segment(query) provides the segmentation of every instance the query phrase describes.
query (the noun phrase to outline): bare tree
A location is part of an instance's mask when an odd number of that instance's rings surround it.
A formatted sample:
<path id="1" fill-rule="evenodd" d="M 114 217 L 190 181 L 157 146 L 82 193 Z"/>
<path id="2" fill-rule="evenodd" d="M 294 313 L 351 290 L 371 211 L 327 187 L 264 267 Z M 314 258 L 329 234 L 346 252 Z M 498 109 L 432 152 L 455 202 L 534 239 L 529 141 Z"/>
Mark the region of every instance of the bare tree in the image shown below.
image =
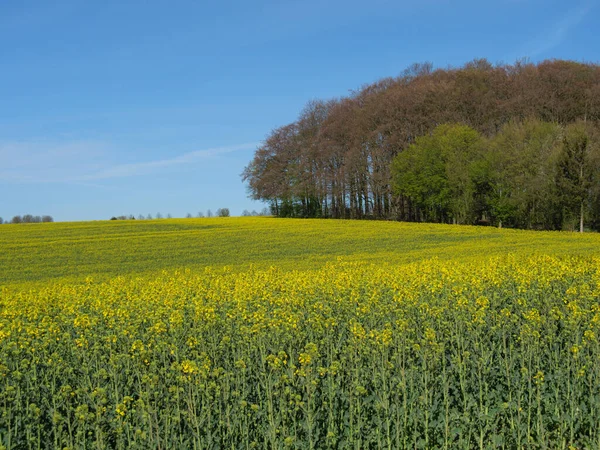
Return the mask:
<path id="1" fill-rule="evenodd" d="M 23 223 L 23 220 L 21 216 L 19 215 L 17 215 L 12 218 L 11 223 L 16 224 Z"/>
<path id="2" fill-rule="evenodd" d="M 200 218 L 204 218 L 204 213 L 200 211 L 197 213 L 197 217 Z"/>
<path id="3" fill-rule="evenodd" d="M 211 210 L 209 209 L 208 208 L 206 215 L 206 217 L 210 218 L 213 217 L 213 214 Z"/>
<path id="4" fill-rule="evenodd" d="M 193 217 L 191 213 L 187 213 L 186 218 L 188 218 L 188 219 Z"/>
<path id="5" fill-rule="evenodd" d="M 54 220 L 52 216 L 48 215 L 43 215 L 41 219 L 43 221 L 41 222 L 47 223 L 54 222 Z"/>

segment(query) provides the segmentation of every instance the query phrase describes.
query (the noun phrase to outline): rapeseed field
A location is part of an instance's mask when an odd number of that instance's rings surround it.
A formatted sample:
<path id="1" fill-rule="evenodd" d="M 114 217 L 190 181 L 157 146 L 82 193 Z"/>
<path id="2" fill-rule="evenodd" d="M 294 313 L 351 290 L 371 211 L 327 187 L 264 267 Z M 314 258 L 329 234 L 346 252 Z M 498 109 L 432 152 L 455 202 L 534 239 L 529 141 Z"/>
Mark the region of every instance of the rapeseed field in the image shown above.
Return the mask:
<path id="1" fill-rule="evenodd" d="M 251 267 L 312 270 L 340 257 L 347 261 L 400 264 L 434 258 L 446 260 L 460 260 L 503 255 L 509 253 L 529 256 L 539 254 L 559 256 L 599 255 L 600 235 L 592 233 L 531 232 L 498 228 L 371 221 L 354 221 L 326 219 L 225 218 L 115 221 L 5 225 L 0 228 L 0 284 L 9 285 L 21 284 L 25 287 L 55 279 L 79 282 L 92 275 L 96 280 L 135 274 L 156 274 L 162 271 L 186 268 L 200 271 L 205 267 L 230 267 L 237 272 Z"/>
<path id="2" fill-rule="evenodd" d="M 318 449 L 478 448 L 571 449 L 600 448 L 600 236 L 397 223 L 267 219 L 255 218 L 1 226 L 0 240 L 0 448 L 75 448 Z"/>

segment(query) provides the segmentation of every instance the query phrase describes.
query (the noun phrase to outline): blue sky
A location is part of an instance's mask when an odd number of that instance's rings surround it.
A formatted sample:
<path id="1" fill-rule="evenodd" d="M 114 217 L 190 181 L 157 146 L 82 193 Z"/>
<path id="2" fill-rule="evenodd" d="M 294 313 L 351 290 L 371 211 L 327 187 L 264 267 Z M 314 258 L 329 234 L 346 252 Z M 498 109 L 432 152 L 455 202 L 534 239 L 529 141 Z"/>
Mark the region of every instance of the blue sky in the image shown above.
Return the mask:
<path id="1" fill-rule="evenodd" d="M 178 217 L 227 206 L 234 215 L 265 206 L 249 199 L 239 176 L 257 146 L 273 128 L 293 121 L 304 104 L 311 99 L 338 97 L 382 77 L 397 75 L 412 63 L 430 61 L 437 67 L 457 66 L 480 56 L 495 62 L 510 62 L 526 56 L 533 61 L 554 58 L 599 62 L 600 42 L 597 27 L 600 22 L 600 1 L 504 0 L 471 1 L 305 0 L 254 1 L 118 0 L 1 0 L 0 7 L 0 216 L 6 220 L 17 214 L 49 214 L 59 221 L 104 219 L 123 214 L 169 214 Z"/>

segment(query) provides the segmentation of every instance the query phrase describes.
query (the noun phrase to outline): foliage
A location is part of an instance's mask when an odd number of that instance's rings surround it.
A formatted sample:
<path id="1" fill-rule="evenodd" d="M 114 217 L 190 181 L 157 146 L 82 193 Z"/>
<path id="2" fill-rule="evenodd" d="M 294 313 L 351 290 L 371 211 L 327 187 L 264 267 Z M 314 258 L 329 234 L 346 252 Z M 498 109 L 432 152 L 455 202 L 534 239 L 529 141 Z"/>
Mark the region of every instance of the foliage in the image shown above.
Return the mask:
<path id="1" fill-rule="evenodd" d="M 573 222 L 579 222 L 579 230 L 583 231 L 585 218 L 593 228 L 596 219 L 593 205 L 600 186 L 600 168 L 599 161 L 600 141 L 591 142 L 592 129 L 581 122 L 562 127 L 558 124 L 529 119 L 522 122 L 510 121 L 493 137 L 484 140 L 474 129 L 461 125 L 440 125 L 429 135 L 417 138 L 415 143 L 394 158 L 391 171 L 394 191 L 408 203 L 408 216 L 411 220 L 462 223 L 485 223 L 532 229 L 574 229 Z"/>
<path id="2" fill-rule="evenodd" d="M 428 221 L 447 222 L 451 218 L 454 223 L 472 223 L 473 202 L 475 187 L 472 175 L 478 161 L 483 159 L 482 149 L 483 141 L 478 132 L 467 126 L 446 124 L 435 128 L 432 134 L 417 138 L 416 142 L 394 159 L 392 167 L 392 183 L 397 194 L 412 199 L 414 209 L 425 214 L 419 219 Z"/>
<path id="3" fill-rule="evenodd" d="M 282 217 L 368 218 L 502 224 L 524 228 L 561 229 L 570 222 L 569 214 L 581 219 L 581 201 L 572 207 L 564 206 L 573 199 L 559 198 L 553 170 L 547 173 L 529 164 L 533 159 L 545 170 L 551 161 L 538 158 L 556 154 L 556 148 L 534 139 L 554 140 L 557 130 L 582 121 L 589 139 L 591 155 L 600 144 L 600 65 L 557 60 L 529 63 L 520 61 L 512 65 L 493 65 L 485 60 L 475 60 L 459 68 L 433 70 L 431 64 L 413 65 L 398 77 L 379 80 L 341 99 L 310 101 L 300 113 L 296 121 L 273 130 L 258 148 L 242 175 L 252 198 L 269 202 L 273 214 Z M 456 153 L 445 162 L 432 159 L 443 152 L 430 146 L 437 126 L 468 126 L 487 140 L 486 160 Z M 583 206 L 586 224 L 598 230 L 600 221 L 597 199 L 600 182 L 596 177 L 592 181 L 591 193 Z M 510 173 L 504 163 L 518 166 L 515 156 L 525 159 L 524 168 L 534 172 Z M 586 157 L 586 171 L 600 174 L 600 159 Z M 416 155 L 413 145 L 423 146 L 428 141 L 428 151 Z M 508 149 L 495 143 L 496 138 L 516 144 Z M 552 206 L 549 215 L 540 214 L 542 203 Z M 428 170 L 414 170 L 417 162 L 424 163 Z M 536 186 L 536 195 L 529 196 L 530 186 Z M 504 189 L 506 182 L 511 184 L 510 192 Z M 539 136 L 547 130 L 550 136 Z M 529 143 L 527 134 L 535 140 Z M 403 167 L 408 172 L 398 174 Z"/>
<path id="4" fill-rule="evenodd" d="M 487 156 L 487 161 L 490 167 L 490 191 L 488 199 L 491 215 L 500 224 L 523 228 L 560 229 L 560 203 L 554 177 L 557 155 L 560 150 L 560 142 L 563 130 L 558 124 L 529 119 L 523 122 L 513 121 L 507 123 L 489 143 L 490 150 Z"/>
<path id="5" fill-rule="evenodd" d="M 589 139 L 584 124 L 572 124 L 567 130 L 563 139 L 563 144 L 557 165 L 557 184 L 561 197 L 567 219 L 578 218 L 580 223 L 580 231 L 583 231 L 584 215 L 587 209 L 593 185 L 593 174 L 597 169 L 590 161 L 591 155 Z"/>

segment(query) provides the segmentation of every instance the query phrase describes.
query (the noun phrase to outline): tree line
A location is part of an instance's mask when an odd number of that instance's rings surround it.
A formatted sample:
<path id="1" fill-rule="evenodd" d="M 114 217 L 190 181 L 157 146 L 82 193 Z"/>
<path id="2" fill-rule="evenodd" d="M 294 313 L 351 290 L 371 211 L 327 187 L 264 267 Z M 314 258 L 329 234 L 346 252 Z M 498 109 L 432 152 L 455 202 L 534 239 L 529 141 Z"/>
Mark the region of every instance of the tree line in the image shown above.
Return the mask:
<path id="1" fill-rule="evenodd" d="M 599 191 L 600 93 L 600 65 L 559 60 L 493 65 L 481 58 L 458 68 L 434 69 L 430 63 L 412 65 L 397 78 L 387 78 L 365 86 L 345 98 L 309 101 L 296 121 L 273 130 L 266 138 L 242 174 L 252 198 L 268 202 L 273 214 L 282 217 L 370 218 L 505 226 L 541 229 L 600 229 Z"/>
<path id="2" fill-rule="evenodd" d="M 34 223 L 48 223 L 54 221 L 53 217 L 49 215 L 45 215 L 41 216 L 37 215 L 26 214 L 22 216 L 18 215 L 14 216 L 9 222 L 7 219 L 6 223 L 2 217 L 0 217 L 0 224 L 7 223 L 7 224 Z"/>
<path id="3" fill-rule="evenodd" d="M 205 214 L 203 211 L 199 211 L 195 216 L 191 213 L 186 214 L 185 218 L 195 218 L 230 217 L 231 215 L 229 208 L 219 208 L 214 212 L 210 209 L 208 209 Z M 153 217 L 151 213 L 145 216 L 141 214 L 136 217 L 134 214 L 114 216 L 109 220 L 146 220 L 161 219 L 164 217 L 171 220 L 172 216 L 170 213 L 165 216 L 159 212 Z M 263 208 L 259 213 L 255 210 L 250 211 L 246 210 L 242 211 L 242 216 L 266 216 L 270 214 L 269 210 L 267 208 Z"/>
<path id="4" fill-rule="evenodd" d="M 15 216 L 10 220 L 5 221 L 1 216 L 0 219 L 0 224 L 40 223 L 44 222 L 54 222 L 53 216 L 45 215 L 42 216 L 27 214 L 22 216 L 20 215 Z M 143 215 L 141 214 L 136 217 L 134 214 L 126 215 L 112 216 L 110 220 L 144 220 L 163 219 L 163 214 L 158 212 L 153 218 L 153 214 Z M 230 212 L 229 208 L 219 208 L 214 212 L 209 208 L 206 213 L 200 211 L 194 216 L 198 218 L 225 217 L 230 217 Z M 244 210 L 241 216 L 267 216 L 271 214 L 267 208 L 263 208 L 260 212 L 253 210 L 252 211 Z M 191 213 L 187 213 L 186 218 L 192 218 L 194 217 Z M 165 217 L 168 219 L 172 218 L 171 214 L 167 214 Z"/>
<path id="5" fill-rule="evenodd" d="M 486 138 L 469 126 L 457 124 L 446 124 L 436 127 L 431 134 L 420 137 L 391 161 L 391 183 L 393 191 L 404 199 L 401 214 L 415 221 L 491 224 L 531 229 L 584 229 L 584 224 L 596 229 L 600 227 L 600 143 L 599 128 L 580 121 L 565 126 L 536 119 L 521 121 L 509 121 L 494 137 Z"/>

